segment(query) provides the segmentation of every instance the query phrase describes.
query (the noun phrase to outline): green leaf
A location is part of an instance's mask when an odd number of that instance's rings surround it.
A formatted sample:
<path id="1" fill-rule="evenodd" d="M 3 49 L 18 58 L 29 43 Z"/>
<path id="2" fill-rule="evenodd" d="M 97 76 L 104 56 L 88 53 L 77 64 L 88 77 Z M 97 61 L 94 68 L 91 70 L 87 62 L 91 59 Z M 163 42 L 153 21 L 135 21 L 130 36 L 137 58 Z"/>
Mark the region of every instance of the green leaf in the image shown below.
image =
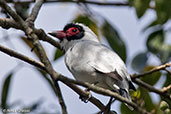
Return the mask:
<path id="1" fill-rule="evenodd" d="M 2 109 L 7 109 L 8 106 L 7 103 L 9 93 L 11 81 L 11 78 L 13 74 L 13 72 L 12 72 L 10 73 L 9 73 L 4 82 L 3 85 L 1 96 L 1 105 Z"/>
<path id="2" fill-rule="evenodd" d="M 159 24 L 157 20 L 153 20 L 150 24 L 143 28 L 143 32 L 150 28 L 155 26 Z"/>
<path id="3" fill-rule="evenodd" d="M 23 20 L 24 18 L 24 20 L 28 18 L 29 14 L 28 13 L 30 7 L 30 3 L 28 2 L 22 3 L 22 4 L 19 2 L 15 2 L 14 7 L 18 15 L 22 17 Z"/>
<path id="4" fill-rule="evenodd" d="M 131 67 L 134 68 L 132 69 L 138 72 L 142 72 L 140 71 L 144 70 L 145 67 L 147 63 L 148 58 L 147 53 L 148 52 L 144 52 L 137 54 L 133 59 L 131 63 Z"/>
<path id="5" fill-rule="evenodd" d="M 135 100 L 140 98 L 141 94 L 140 90 L 138 89 L 135 91 L 129 91 L 129 93 L 131 97 L 132 101 L 136 101 Z"/>
<path id="6" fill-rule="evenodd" d="M 147 45 L 148 50 L 157 56 L 161 61 L 163 63 L 167 62 L 171 60 L 171 45 L 167 44 L 164 43 L 165 39 L 165 35 L 163 30 L 162 29 L 160 30 L 154 31 L 154 32 L 150 34 L 148 38 L 146 43 Z"/>
<path id="7" fill-rule="evenodd" d="M 126 62 L 126 47 L 124 42 L 121 38 L 119 34 L 115 28 L 106 20 L 105 20 L 104 24 L 103 24 L 101 29 L 102 33 L 102 34 L 107 40 L 112 49 L 121 57 L 124 62 Z"/>
<path id="8" fill-rule="evenodd" d="M 161 101 L 160 104 L 160 109 L 163 111 L 167 109 L 168 107 L 169 109 L 169 106 L 167 102 L 165 101 Z"/>
<path id="9" fill-rule="evenodd" d="M 63 56 L 63 52 L 61 50 L 57 49 L 56 50 L 54 56 L 54 61 L 58 59 Z"/>
<path id="10" fill-rule="evenodd" d="M 140 96 L 141 97 L 136 97 L 138 98 L 133 101 L 138 104 L 143 108 L 144 108 L 149 112 L 150 112 L 155 109 L 155 110 L 159 111 L 158 110 L 157 106 L 153 103 L 151 97 L 146 89 L 145 89 L 141 87 L 140 86 L 137 90 L 141 92 L 138 92 Z M 128 110 L 130 109 L 126 107 L 128 106 L 125 106 L 122 102 L 120 109 L 121 109 L 121 113 L 124 114 L 136 114 L 138 113 L 134 110 L 135 111 Z M 157 112 L 156 114 L 158 114 Z"/>
<path id="11" fill-rule="evenodd" d="M 156 84 L 158 80 L 159 80 L 161 76 L 161 72 L 160 71 L 156 71 L 158 72 L 155 72 L 151 74 L 145 76 L 141 78 L 141 80 L 151 85 L 152 85 Z M 154 68 L 156 67 L 154 66 L 149 66 L 145 67 L 144 73 L 145 72 L 146 72 L 153 69 Z"/>
<path id="12" fill-rule="evenodd" d="M 128 108 L 124 103 L 121 103 L 120 109 L 121 113 L 122 114 L 137 114 L 137 113 L 134 109 L 133 111 Z"/>
<path id="13" fill-rule="evenodd" d="M 156 108 L 156 107 L 152 101 L 152 100 L 147 90 L 141 87 L 139 87 L 139 88 L 141 92 L 141 99 L 144 100 L 144 106 L 146 110 L 150 112 L 152 110 Z M 141 102 L 143 102 L 142 100 Z"/>
<path id="14" fill-rule="evenodd" d="M 134 4 L 136 11 L 137 17 L 140 18 L 144 15 L 146 11 L 149 7 L 150 0 L 134 0 Z"/>
<path id="15" fill-rule="evenodd" d="M 149 36 L 147 40 L 147 44 L 146 42 L 148 50 L 152 52 L 153 53 L 157 53 L 159 48 L 160 48 L 164 41 L 164 39 L 165 39 L 163 30 L 159 30 L 152 32 Z"/>
<path id="16" fill-rule="evenodd" d="M 171 0 L 155 0 L 155 6 L 157 15 L 157 19 L 160 24 L 163 24 L 167 22 L 170 17 L 171 19 Z"/>
<path id="17" fill-rule="evenodd" d="M 171 83 L 171 76 L 168 72 L 166 75 L 166 79 L 163 85 L 163 87 L 168 87 Z M 161 97 L 161 99 L 164 99 L 169 105 L 171 108 L 171 100 L 166 98 Z M 171 96 L 171 91 L 169 91 L 168 92 Z"/>
<path id="18" fill-rule="evenodd" d="M 163 83 L 163 87 L 166 87 L 170 85 L 171 83 L 171 74 L 167 73 L 166 75 L 166 79 L 164 85 Z M 171 94 L 171 91 L 170 92 Z"/>
<path id="19" fill-rule="evenodd" d="M 97 23 L 96 21 L 91 19 L 89 16 L 85 15 L 79 15 L 72 21 L 75 22 L 82 23 L 89 27 L 97 36 L 99 40 L 99 36 L 98 29 L 96 22 Z"/>
<path id="20" fill-rule="evenodd" d="M 47 73 L 44 71 L 37 68 L 37 71 L 42 75 L 47 77 Z"/>
<path id="21" fill-rule="evenodd" d="M 129 6 L 133 6 L 134 4 L 134 0 L 128 0 L 129 4 Z"/>

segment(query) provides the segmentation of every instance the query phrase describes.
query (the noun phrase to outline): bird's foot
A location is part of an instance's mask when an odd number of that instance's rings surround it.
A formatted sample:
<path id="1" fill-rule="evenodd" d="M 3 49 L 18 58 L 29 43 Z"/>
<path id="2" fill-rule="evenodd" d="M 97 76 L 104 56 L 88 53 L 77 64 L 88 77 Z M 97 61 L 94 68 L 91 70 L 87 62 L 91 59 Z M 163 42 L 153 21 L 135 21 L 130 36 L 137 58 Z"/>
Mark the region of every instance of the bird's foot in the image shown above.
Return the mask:
<path id="1" fill-rule="evenodd" d="M 84 91 L 89 95 L 87 96 L 82 96 L 78 97 L 84 102 L 87 103 L 92 96 L 91 92 L 90 94 L 90 89 L 88 88 L 87 87 Z M 95 82 L 91 85 L 95 85 L 99 83 L 98 80 L 97 82 Z"/>
<path id="2" fill-rule="evenodd" d="M 80 96 L 79 98 L 85 103 L 87 103 L 92 96 L 92 94 L 91 94 L 89 89 L 88 88 L 84 90 L 88 95 L 89 96 Z"/>

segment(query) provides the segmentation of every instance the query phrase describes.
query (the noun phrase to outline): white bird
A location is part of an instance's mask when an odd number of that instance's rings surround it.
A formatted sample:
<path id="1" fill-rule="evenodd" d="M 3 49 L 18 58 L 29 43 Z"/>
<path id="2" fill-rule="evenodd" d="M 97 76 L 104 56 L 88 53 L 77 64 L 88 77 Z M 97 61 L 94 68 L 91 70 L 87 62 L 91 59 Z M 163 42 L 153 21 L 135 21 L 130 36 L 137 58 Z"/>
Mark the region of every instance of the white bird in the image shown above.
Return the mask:
<path id="1" fill-rule="evenodd" d="M 117 93 L 131 101 L 131 99 L 129 95 L 129 89 L 131 89 L 135 90 L 135 88 L 133 84 L 132 83 L 130 76 L 124 63 L 120 57 L 113 51 L 111 50 L 107 47 L 99 42 L 96 35 L 94 33 L 90 28 L 80 23 L 71 23 L 66 25 L 62 31 L 57 31 L 49 33 L 51 35 L 59 39 L 60 40 L 60 44 L 62 48 L 65 53 L 65 62 L 67 67 L 73 75 L 75 78 L 77 80 L 91 83 L 106 89 L 109 89 Z"/>

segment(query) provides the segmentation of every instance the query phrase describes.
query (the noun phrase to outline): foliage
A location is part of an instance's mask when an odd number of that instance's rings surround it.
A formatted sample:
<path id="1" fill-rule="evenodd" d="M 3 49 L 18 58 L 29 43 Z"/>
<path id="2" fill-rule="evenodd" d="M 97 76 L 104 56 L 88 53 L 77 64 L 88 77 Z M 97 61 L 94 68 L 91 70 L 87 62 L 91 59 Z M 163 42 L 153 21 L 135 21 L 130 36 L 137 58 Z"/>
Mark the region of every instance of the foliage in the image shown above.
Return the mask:
<path id="1" fill-rule="evenodd" d="M 131 60 L 131 66 L 134 71 L 140 73 L 146 72 L 156 67 L 156 66 L 150 63 L 149 60 L 151 56 L 155 56 L 160 64 L 162 64 L 171 61 L 171 44 L 166 42 L 168 38 L 166 36 L 167 33 L 170 32 L 166 26 L 168 25 L 171 18 L 171 0 L 128 0 L 130 7 L 134 8 L 138 19 L 143 19 L 142 17 L 150 10 L 154 11 L 156 15 L 156 19 L 148 25 L 146 25 L 142 31 L 146 34 L 148 33 L 146 40 L 146 49 L 142 52 L 137 53 Z M 125 42 L 118 31 L 117 27 L 110 23 L 106 18 L 90 9 L 87 6 L 87 9 L 83 9 L 82 13 L 75 16 L 71 21 L 83 23 L 91 28 L 95 33 L 99 39 L 105 39 L 111 48 L 122 58 L 125 63 L 127 59 L 127 52 Z M 147 90 L 139 86 L 136 92 L 132 92 L 132 97 L 133 101 L 137 103 L 141 107 L 145 109 L 150 112 L 155 112 L 155 114 L 166 113 L 170 113 L 170 108 L 171 102 L 166 98 L 161 97 L 157 104 L 153 102 L 152 97 Z M 144 82 L 150 85 L 154 86 L 158 83 L 160 79 L 167 78 L 161 83 L 163 88 L 169 85 L 171 81 L 170 74 L 165 72 L 157 71 L 157 72 L 144 76 L 146 77 L 139 78 Z M 7 103 L 10 90 L 10 86 L 14 73 L 11 71 L 4 81 L 1 93 L 1 102 L 0 106 L 1 110 L 10 106 L 11 105 Z M 26 3 L 22 4 L 17 2 L 12 6 L 18 14 L 25 20 L 27 19 L 30 6 L 30 3 Z M 43 72 L 38 69 L 35 69 L 39 72 L 43 79 L 47 81 L 49 86 L 51 87 L 53 92 L 55 91 L 54 85 L 51 81 L 47 76 L 47 74 Z M 122 114 L 127 114 L 131 113 L 136 114 L 138 113 L 134 111 L 130 111 L 122 102 L 121 107 L 120 107 Z M 57 48 L 54 53 L 53 62 L 59 59 L 64 54 Z M 34 48 L 32 44 L 25 37 L 21 36 L 20 38 L 31 50 Z M 39 101 L 27 107 L 34 110 L 42 103 Z M 1 9 L 1 13 L 8 18 L 10 17 L 8 13 Z M 40 58 L 38 53 L 34 50 L 35 55 Z M 103 21 L 98 22 L 99 18 Z M 152 7 L 151 4 L 155 4 Z M 68 1 L 69 2 L 72 0 Z"/>

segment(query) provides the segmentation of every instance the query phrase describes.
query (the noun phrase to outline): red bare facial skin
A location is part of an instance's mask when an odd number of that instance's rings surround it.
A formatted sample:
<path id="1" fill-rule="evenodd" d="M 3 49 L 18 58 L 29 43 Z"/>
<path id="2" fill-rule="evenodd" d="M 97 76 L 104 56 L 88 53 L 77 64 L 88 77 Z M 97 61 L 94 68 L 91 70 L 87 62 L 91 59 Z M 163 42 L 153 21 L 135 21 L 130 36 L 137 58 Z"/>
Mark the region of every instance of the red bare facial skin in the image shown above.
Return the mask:
<path id="1" fill-rule="evenodd" d="M 59 39 L 63 39 L 66 38 L 66 33 L 63 31 L 57 31 L 53 32 L 47 33 Z"/>
<path id="2" fill-rule="evenodd" d="M 80 33 L 79 29 L 75 27 L 73 27 L 69 28 L 66 32 L 66 35 L 70 37 L 71 36 L 73 36 Z"/>

